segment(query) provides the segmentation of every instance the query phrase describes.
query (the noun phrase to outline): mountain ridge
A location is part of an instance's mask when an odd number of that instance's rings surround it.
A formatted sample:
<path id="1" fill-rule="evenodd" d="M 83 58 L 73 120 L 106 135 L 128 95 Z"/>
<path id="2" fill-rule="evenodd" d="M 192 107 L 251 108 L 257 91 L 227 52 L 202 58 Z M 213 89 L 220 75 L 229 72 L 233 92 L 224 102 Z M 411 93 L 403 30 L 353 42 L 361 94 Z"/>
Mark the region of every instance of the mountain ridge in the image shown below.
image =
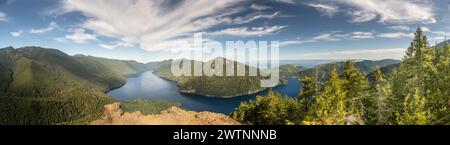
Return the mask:
<path id="1" fill-rule="evenodd" d="M 342 74 L 343 71 L 345 66 L 345 61 L 340 61 L 342 62 L 335 62 L 324 64 L 318 65 L 318 66 L 301 71 L 297 76 L 301 78 L 307 76 L 313 76 L 316 70 L 316 67 L 319 71 L 319 80 L 323 80 L 321 81 L 327 80 L 329 75 L 328 75 L 333 69 L 335 65 L 339 74 Z M 360 71 L 366 75 L 367 75 L 375 71 L 376 67 L 378 66 L 382 68 L 389 65 L 397 64 L 401 62 L 400 60 L 388 59 L 385 59 L 381 60 L 365 60 L 359 61 L 355 63 L 355 67 L 360 70 Z"/>
<path id="2" fill-rule="evenodd" d="M 121 85 L 126 82 L 124 76 L 146 71 L 146 65 L 132 61 L 124 61 L 89 57 L 73 56 L 68 55 L 59 50 L 39 47 L 23 47 L 15 49 L 11 47 L 0 49 L 0 81 L 0 113 L 0 124 L 54 124 L 82 122 L 97 118 L 100 114 L 104 104 L 113 102 L 113 98 L 104 93 L 112 87 Z M 143 69 L 136 69 L 141 66 Z"/>
<path id="3" fill-rule="evenodd" d="M 226 65 L 223 66 L 223 71 L 224 76 L 218 76 L 206 77 L 205 75 L 196 77 L 188 77 L 184 76 L 178 77 L 174 76 L 171 71 L 171 63 L 162 66 L 154 70 L 154 74 L 160 77 L 173 81 L 177 82 L 180 88 L 181 93 L 191 94 L 195 94 L 212 97 L 230 98 L 244 95 L 253 94 L 268 89 L 260 87 L 260 81 L 264 77 L 256 76 L 249 76 L 248 74 L 250 69 L 256 69 L 238 62 L 221 57 L 220 57 L 204 62 L 194 60 L 182 59 L 179 61 L 191 61 L 191 66 L 196 62 L 205 65 L 205 64 L 215 66 L 214 60 L 219 59 L 224 59 L 223 63 L 224 62 L 228 62 L 235 63 L 234 69 L 239 65 L 244 65 L 246 70 L 246 77 L 236 76 L 225 76 L 226 72 Z M 236 75 L 236 68 L 235 70 L 234 70 Z"/>

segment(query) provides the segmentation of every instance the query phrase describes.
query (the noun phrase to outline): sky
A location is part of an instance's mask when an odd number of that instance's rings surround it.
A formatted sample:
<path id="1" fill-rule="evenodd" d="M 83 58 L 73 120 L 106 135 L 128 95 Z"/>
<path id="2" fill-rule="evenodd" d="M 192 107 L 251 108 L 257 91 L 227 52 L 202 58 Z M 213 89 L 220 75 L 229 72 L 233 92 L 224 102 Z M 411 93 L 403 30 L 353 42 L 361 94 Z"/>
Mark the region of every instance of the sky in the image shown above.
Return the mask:
<path id="1" fill-rule="evenodd" d="M 181 42 L 192 40 L 194 33 L 202 33 L 205 40 L 222 42 L 229 41 L 280 41 L 280 59 L 289 60 L 318 59 L 401 59 L 412 38 L 417 27 L 421 26 L 432 44 L 443 41 L 450 36 L 450 0 L 288 0 L 136 0 L 0 0 L 0 48 L 10 46 L 17 48 L 27 46 L 38 46 L 58 49 L 71 55 L 82 54 L 116 59 L 133 60 L 144 62 L 166 60 L 177 56 L 184 48 L 180 46 Z"/>

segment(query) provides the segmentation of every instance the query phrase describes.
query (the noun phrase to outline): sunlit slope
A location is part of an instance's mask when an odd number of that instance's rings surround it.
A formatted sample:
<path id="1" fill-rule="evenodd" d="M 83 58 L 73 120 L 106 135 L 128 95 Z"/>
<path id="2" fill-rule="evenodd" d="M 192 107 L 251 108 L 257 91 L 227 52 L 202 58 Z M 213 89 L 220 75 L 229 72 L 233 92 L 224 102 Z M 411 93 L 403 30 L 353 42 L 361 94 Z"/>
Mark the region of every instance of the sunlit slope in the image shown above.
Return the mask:
<path id="1" fill-rule="evenodd" d="M 167 64 L 155 69 L 154 73 L 159 76 L 173 81 L 177 82 L 180 87 L 180 91 L 184 93 L 200 94 L 202 95 L 218 97 L 224 97 L 226 98 L 255 93 L 267 89 L 261 87 L 260 80 L 265 79 L 260 76 L 249 76 L 248 74 L 250 66 L 245 66 L 246 70 L 246 76 L 205 76 L 207 75 L 199 76 L 183 76 L 177 77 L 172 74 L 170 64 Z M 214 59 L 209 62 L 199 62 L 205 65 L 210 64 L 214 66 Z M 215 58 L 218 59 L 223 59 L 223 62 L 228 62 L 232 63 L 234 61 L 223 58 Z M 236 63 L 234 68 L 237 68 L 238 63 Z M 185 61 L 190 61 L 195 62 L 192 60 L 182 60 Z"/>
<path id="2" fill-rule="evenodd" d="M 131 62 L 105 59 L 80 56 L 72 57 L 58 50 L 35 47 L 26 47 L 17 49 L 10 48 L 0 49 L 0 56 L 1 80 L 0 85 L 0 124 L 44 124 L 75 123 L 96 118 L 102 113 L 103 105 L 113 102 L 112 98 L 104 94 L 108 89 L 124 83 L 124 75 L 128 75 L 145 71 L 145 65 L 135 62 Z"/>

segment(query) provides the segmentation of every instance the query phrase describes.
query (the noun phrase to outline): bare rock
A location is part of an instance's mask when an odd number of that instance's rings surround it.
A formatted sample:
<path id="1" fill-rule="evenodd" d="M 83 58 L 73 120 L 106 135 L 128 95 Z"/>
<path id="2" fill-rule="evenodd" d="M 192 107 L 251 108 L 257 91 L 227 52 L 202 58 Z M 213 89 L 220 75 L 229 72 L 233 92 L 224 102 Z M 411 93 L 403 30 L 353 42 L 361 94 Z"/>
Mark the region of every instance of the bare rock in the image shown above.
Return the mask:
<path id="1" fill-rule="evenodd" d="M 115 103 L 113 104 L 105 105 L 105 110 L 103 115 L 101 119 L 92 122 L 93 125 L 239 125 L 240 123 L 223 114 L 207 112 L 202 112 L 186 111 L 177 107 L 172 107 L 168 109 L 163 111 L 159 114 L 153 115 L 143 115 L 140 111 L 134 112 L 123 112 L 120 103 Z"/>

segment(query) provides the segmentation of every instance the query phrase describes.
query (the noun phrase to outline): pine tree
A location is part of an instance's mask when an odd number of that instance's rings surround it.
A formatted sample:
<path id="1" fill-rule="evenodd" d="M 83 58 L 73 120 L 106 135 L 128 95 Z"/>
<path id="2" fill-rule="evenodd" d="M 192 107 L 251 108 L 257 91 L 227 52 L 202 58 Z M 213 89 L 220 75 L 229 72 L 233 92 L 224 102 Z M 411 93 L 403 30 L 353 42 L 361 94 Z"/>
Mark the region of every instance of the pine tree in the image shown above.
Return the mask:
<path id="1" fill-rule="evenodd" d="M 442 48 L 435 48 L 437 49 L 441 49 L 440 54 L 438 54 L 439 60 L 437 64 L 436 63 L 436 67 L 438 71 L 434 81 L 435 83 L 434 90 L 431 92 L 432 94 L 431 102 L 429 103 L 432 108 L 435 108 L 431 111 L 433 111 L 437 120 L 435 123 L 438 124 L 445 124 L 449 122 L 450 122 L 450 109 L 449 111 L 450 105 L 450 88 L 450 82 L 450 47 L 448 43 L 447 39 L 445 39 L 444 44 Z"/>
<path id="2" fill-rule="evenodd" d="M 427 49 L 428 43 L 427 39 L 424 35 L 422 29 L 419 27 L 415 33 L 415 36 L 410 46 L 407 51 L 400 68 L 393 76 L 393 95 L 401 100 L 406 96 L 404 95 L 419 89 L 421 96 L 426 96 L 425 93 L 427 88 L 425 88 L 425 80 L 428 80 L 424 77 L 429 77 L 429 70 L 425 69 L 430 67 L 431 61 Z"/>
<path id="3" fill-rule="evenodd" d="M 300 98 L 305 98 L 309 97 L 316 96 L 317 90 L 318 89 L 317 87 L 318 83 L 315 77 L 302 77 L 304 78 L 300 79 L 300 82 L 302 82 L 303 86 L 301 90 L 300 91 Z"/>
<path id="4" fill-rule="evenodd" d="M 316 101 L 312 107 L 313 115 L 310 119 L 316 124 L 327 125 L 333 125 L 346 124 L 349 122 L 355 122 L 352 120 L 348 120 L 349 117 L 350 119 L 352 114 L 347 108 L 347 103 L 345 99 L 345 94 L 341 87 L 343 82 L 340 79 L 335 67 L 334 70 L 330 73 L 329 80 L 325 83 L 324 87 L 324 91 L 320 95 L 316 96 Z"/>
<path id="5" fill-rule="evenodd" d="M 408 94 L 405 98 L 403 104 L 403 108 L 402 112 L 396 114 L 397 118 L 397 121 L 399 125 L 425 125 L 430 124 L 430 110 L 426 109 L 426 98 L 424 97 L 419 96 L 419 91 L 417 88 L 414 94 Z"/>
<path id="6" fill-rule="evenodd" d="M 303 85 L 300 91 L 300 99 L 299 97 L 300 102 L 304 108 L 303 109 L 304 111 L 308 111 L 310 108 L 313 102 L 312 98 L 313 98 L 318 95 L 316 95 L 316 83 L 317 83 L 315 78 L 313 77 L 303 77 L 303 78 L 299 80 Z"/>
<path id="7" fill-rule="evenodd" d="M 392 76 L 392 91 L 393 95 L 397 101 L 403 100 L 407 97 L 407 95 L 417 91 L 419 96 L 429 99 L 428 103 L 426 104 L 426 108 L 429 108 L 433 110 L 432 112 L 437 112 L 438 108 L 435 103 L 442 97 L 438 97 L 439 89 L 437 81 L 441 78 L 438 78 L 438 70 L 437 65 L 435 57 L 441 54 L 430 48 L 428 43 L 427 38 L 423 33 L 422 29 L 419 27 L 416 32 L 413 40 L 410 47 L 407 51 L 399 70 L 395 72 Z M 401 104 L 393 103 L 394 109 L 398 112 L 404 109 Z M 429 120 L 434 119 L 432 118 L 428 118 Z"/>
<path id="8" fill-rule="evenodd" d="M 352 110 L 355 114 L 354 115 L 360 117 L 358 118 L 362 118 L 363 111 L 364 109 L 364 105 L 362 104 L 362 100 L 367 97 L 368 97 L 368 90 L 369 86 L 368 85 L 368 81 L 363 73 L 362 73 L 356 68 L 355 67 L 355 62 L 352 60 L 347 60 L 344 68 L 343 77 L 342 87 L 344 91 L 346 98 L 344 98 L 348 101 L 348 105 L 347 107 Z"/>
<path id="9" fill-rule="evenodd" d="M 365 120 L 368 124 L 372 124 L 383 125 L 392 124 L 393 112 L 390 104 L 395 102 L 394 101 L 396 100 L 392 100 L 391 94 L 391 90 L 389 82 L 385 79 L 383 75 L 379 66 L 377 66 L 377 67 L 374 73 L 375 73 L 375 81 L 372 88 L 371 93 L 371 97 L 365 100 L 366 111 Z"/>

